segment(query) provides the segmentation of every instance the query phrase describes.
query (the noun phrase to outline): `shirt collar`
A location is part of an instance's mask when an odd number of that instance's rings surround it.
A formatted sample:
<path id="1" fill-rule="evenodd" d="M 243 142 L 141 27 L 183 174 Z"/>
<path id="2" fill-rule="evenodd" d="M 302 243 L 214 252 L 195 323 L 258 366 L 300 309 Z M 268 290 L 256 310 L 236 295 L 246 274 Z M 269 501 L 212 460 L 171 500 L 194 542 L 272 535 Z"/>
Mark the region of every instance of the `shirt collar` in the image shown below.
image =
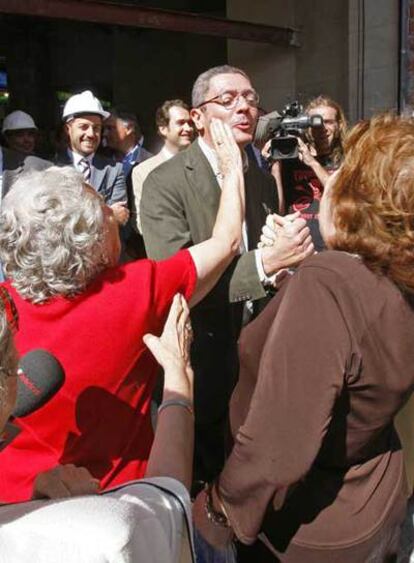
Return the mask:
<path id="1" fill-rule="evenodd" d="M 83 160 L 88 160 L 92 166 L 92 162 L 95 155 L 95 153 L 90 154 L 92 155 L 85 156 L 81 155 L 78 153 L 69 149 L 68 148 L 68 153 L 75 167 L 77 167 L 80 161 Z"/>
<path id="2" fill-rule="evenodd" d="M 173 153 L 164 145 L 160 152 L 162 153 L 166 160 L 168 160 L 172 158 L 172 157 L 176 155 Z"/>
<path id="3" fill-rule="evenodd" d="M 136 144 L 124 157 L 123 161 L 128 161 L 133 162 L 137 157 L 141 149 L 141 145 L 140 144 Z"/>

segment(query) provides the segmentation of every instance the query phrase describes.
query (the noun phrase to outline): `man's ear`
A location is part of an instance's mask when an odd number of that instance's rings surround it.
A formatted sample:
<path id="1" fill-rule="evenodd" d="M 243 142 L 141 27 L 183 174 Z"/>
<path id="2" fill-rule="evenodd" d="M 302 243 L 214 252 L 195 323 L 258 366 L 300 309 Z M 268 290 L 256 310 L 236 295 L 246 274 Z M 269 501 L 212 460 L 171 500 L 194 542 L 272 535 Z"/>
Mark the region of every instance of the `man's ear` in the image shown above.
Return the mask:
<path id="1" fill-rule="evenodd" d="M 192 108 L 190 111 L 190 116 L 192 120 L 197 131 L 200 132 L 204 131 L 206 124 L 206 120 L 205 113 L 202 108 Z"/>
<path id="2" fill-rule="evenodd" d="M 71 127 L 70 122 L 66 122 L 64 125 L 64 134 L 66 139 L 69 140 L 70 138 L 70 129 Z"/>
<path id="3" fill-rule="evenodd" d="M 158 133 L 162 138 L 166 138 L 168 130 L 168 126 L 159 126 L 158 129 Z"/>

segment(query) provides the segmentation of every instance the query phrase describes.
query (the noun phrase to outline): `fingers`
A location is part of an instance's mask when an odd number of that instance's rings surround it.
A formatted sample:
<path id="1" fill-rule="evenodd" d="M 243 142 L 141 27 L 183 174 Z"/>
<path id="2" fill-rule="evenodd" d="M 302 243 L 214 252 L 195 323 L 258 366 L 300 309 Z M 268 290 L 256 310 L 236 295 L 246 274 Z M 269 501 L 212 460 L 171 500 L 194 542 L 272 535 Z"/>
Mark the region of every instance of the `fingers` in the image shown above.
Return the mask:
<path id="1" fill-rule="evenodd" d="M 223 145 L 228 138 L 226 133 L 225 124 L 221 120 L 216 118 L 212 118 L 210 126 L 210 129 L 214 146 L 215 146 L 216 150 L 220 149 L 221 145 Z"/>
<path id="2" fill-rule="evenodd" d="M 215 149 L 218 157 L 220 170 L 224 176 L 232 172 L 239 170 L 242 166 L 240 150 L 235 142 L 233 134 L 230 128 L 227 124 L 216 118 L 212 118 L 210 125 L 210 130 L 213 143 Z"/>
<path id="3" fill-rule="evenodd" d="M 72 464 L 58 466 L 50 470 L 40 473 L 35 480 L 34 489 L 34 498 L 65 498 L 78 495 L 93 494 L 98 492 L 99 488 L 99 481 L 93 477 L 89 471 L 83 467 L 78 467 Z"/>
<path id="4" fill-rule="evenodd" d="M 79 495 L 94 494 L 98 492 L 99 488 L 99 480 L 95 479 L 89 471 L 84 467 L 78 467 L 71 464 L 60 467 L 60 478 L 66 487 L 70 492 L 71 496 Z"/>
<path id="5" fill-rule="evenodd" d="M 163 366 L 163 350 L 160 339 L 154 335 L 148 333 L 143 336 L 143 341 L 159 364 Z"/>
<path id="6" fill-rule="evenodd" d="M 56 468 L 38 474 L 34 482 L 33 494 L 33 498 L 66 498 L 71 496 L 68 487 L 56 476 Z"/>

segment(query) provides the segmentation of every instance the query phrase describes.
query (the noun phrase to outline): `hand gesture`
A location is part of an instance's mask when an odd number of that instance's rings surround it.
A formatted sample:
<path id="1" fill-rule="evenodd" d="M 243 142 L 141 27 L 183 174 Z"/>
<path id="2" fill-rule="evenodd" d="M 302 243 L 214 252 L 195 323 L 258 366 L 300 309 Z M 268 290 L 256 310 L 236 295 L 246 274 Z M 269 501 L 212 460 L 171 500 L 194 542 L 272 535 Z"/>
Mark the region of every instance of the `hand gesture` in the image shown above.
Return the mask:
<path id="1" fill-rule="evenodd" d="M 126 205 L 126 202 L 116 202 L 110 206 L 114 214 L 114 216 L 117 222 L 122 226 L 124 226 L 127 222 L 128 221 L 130 212 Z"/>
<path id="2" fill-rule="evenodd" d="M 307 165 L 311 167 L 315 162 L 316 152 L 314 148 L 309 146 L 299 137 L 297 138 L 298 146 L 298 158 Z"/>
<path id="3" fill-rule="evenodd" d="M 142 338 L 160 365 L 164 368 L 165 376 L 165 381 L 164 386 L 166 390 L 182 394 L 191 399 L 193 392 L 193 374 L 190 362 L 190 348 L 192 340 L 192 331 L 188 306 L 183 296 L 177 293 L 174 297 L 166 323 L 162 334 L 159 338 L 151 334 L 147 334 Z"/>
<path id="4" fill-rule="evenodd" d="M 216 118 L 212 118 L 210 128 L 210 130 L 214 147 L 217 154 L 220 171 L 225 177 L 232 172 L 237 171 L 241 173 L 243 169 L 242 164 L 242 159 L 240 150 L 236 143 L 230 128 L 226 123 Z"/>
<path id="5" fill-rule="evenodd" d="M 315 252 L 309 229 L 306 225 L 306 221 L 299 216 L 299 212 L 284 217 L 274 214 L 267 217 L 266 223 L 262 230 L 261 240 L 259 246 L 262 250 L 262 260 L 265 273 L 269 276 L 284 268 L 288 268 L 296 266 L 306 258 Z"/>

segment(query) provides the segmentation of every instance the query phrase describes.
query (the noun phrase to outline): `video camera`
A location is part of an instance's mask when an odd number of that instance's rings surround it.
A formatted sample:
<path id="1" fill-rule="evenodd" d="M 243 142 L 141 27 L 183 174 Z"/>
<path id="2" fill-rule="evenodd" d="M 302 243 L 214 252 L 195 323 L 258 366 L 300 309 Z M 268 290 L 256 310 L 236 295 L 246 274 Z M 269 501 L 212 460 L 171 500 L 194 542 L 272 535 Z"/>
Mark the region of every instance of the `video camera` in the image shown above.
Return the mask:
<path id="1" fill-rule="evenodd" d="M 297 100 L 286 105 L 281 114 L 275 111 L 265 115 L 259 118 L 257 125 L 254 142 L 262 146 L 271 138 L 270 157 L 274 160 L 284 160 L 297 158 L 298 154 L 298 137 L 303 138 L 305 130 L 309 128 L 323 127 L 323 120 L 322 116 L 318 115 L 309 116 L 303 112 L 303 107 Z"/>

